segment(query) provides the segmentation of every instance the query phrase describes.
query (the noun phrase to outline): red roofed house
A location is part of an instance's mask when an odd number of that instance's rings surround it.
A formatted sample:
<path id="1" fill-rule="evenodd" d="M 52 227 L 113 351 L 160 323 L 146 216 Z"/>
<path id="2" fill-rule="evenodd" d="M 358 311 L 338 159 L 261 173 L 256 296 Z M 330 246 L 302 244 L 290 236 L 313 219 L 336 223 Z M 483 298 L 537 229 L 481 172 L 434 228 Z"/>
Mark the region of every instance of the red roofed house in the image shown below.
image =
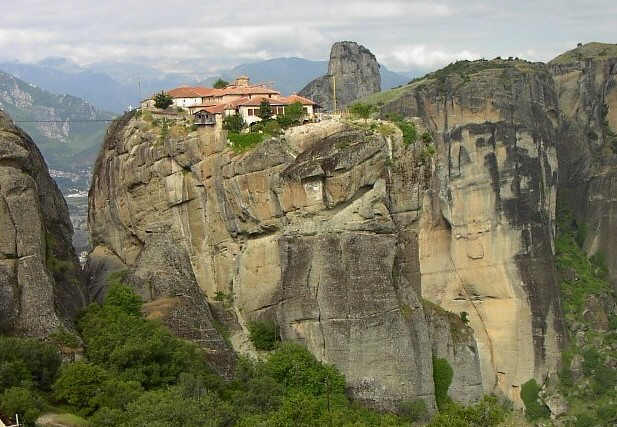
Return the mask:
<path id="1" fill-rule="evenodd" d="M 218 89 L 202 87 L 182 87 L 173 89 L 166 92 L 173 98 L 173 106 L 187 108 L 195 117 L 195 124 L 211 125 L 216 123 L 217 119 L 221 120 L 226 115 L 241 114 L 247 124 L 262 120 L 257 115 L 261 103 L 264 99 L 269 102 L 275 115 L 284 114 L 285 107 L 295 102 L 299 102 L 303 105 L 306 117 L 310 118 L 314 115 L 317 104 L 308 99 L 294 94 L 288 97 L 281 96 L 280 92 L 262 85 L 250 85 L 248 76 L 240 76 L 230 85 L 222 89 Z M 147 104 L 142 103 L 142 107 L 147 107 Z"/>

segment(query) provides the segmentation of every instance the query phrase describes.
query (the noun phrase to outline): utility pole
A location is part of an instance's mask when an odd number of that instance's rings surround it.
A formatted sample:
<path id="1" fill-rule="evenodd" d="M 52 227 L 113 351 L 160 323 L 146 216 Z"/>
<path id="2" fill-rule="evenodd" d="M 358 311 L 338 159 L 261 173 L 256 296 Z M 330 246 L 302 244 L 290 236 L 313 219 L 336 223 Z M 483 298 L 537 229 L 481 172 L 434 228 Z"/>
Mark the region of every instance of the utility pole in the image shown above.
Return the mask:
<path id="1" fill-rule="evenodd" d="M 332 75 L 333 81 L 333 111 L 335 114 L 337 109 L 336 106 L 336 79 L 334 74 Z"/>

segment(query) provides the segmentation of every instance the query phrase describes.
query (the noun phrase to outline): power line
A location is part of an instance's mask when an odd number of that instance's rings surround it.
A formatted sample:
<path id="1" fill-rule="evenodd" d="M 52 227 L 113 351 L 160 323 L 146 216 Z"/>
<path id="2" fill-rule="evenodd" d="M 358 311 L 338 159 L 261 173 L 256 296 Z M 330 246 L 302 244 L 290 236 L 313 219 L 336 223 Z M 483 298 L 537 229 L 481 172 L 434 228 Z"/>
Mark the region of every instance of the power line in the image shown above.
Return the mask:
<path id="1" fill-rule="evenodd" d="M 103 119 L 81 120 L 15 120 L 12 122 L 17 123 L 69 123 L 74 123 L 97 122 L 111 122 L 117 119 L 114 119 L 116 118 L 112 119 Z"/>

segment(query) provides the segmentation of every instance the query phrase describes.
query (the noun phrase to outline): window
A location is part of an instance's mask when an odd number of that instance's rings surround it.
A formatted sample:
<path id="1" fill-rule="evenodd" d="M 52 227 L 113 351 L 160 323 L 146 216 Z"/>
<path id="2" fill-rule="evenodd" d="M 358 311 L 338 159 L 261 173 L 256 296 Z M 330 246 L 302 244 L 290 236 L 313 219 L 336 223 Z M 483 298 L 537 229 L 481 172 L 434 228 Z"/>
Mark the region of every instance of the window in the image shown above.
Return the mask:
<path id="1" fill-rule="evenodd" d="M 248 111 L 248 115 L 250 116 L 254 116 L 255 114 L 255 110 L 251 108 L 249 108 Z"/>

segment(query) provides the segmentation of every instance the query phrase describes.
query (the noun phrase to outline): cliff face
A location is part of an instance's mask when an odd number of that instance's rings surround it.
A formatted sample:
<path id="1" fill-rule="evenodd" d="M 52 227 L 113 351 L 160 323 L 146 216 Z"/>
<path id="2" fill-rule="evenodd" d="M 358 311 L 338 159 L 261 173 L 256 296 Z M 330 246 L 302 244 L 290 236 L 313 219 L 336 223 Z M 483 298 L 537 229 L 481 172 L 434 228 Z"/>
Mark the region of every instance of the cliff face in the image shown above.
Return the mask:
<path id="1" fill-rule="evenodd" d="M 336 43 L 332 46 L 328 68 L 328 74 L 312 81 L 299 92 L 300 95 L 311 99 L 322 107 L 326 111 L 334 111 L 334 84 L 336 84 L 336 109 L 340 110 L 357 99 L 367 96 L 380 91 L 381 87 L 380 67 L 374 55 L 365 47 L 354 42 L 343 41 Z"/>
<path id="2" fill-rule="evenodd" d="M 617 45 L 597 43 L 590 43 L 559 56 L 548 64 L 555 80 L 562 113 L 566 119 L 563 126 L 564 140 L 558 152 L 561 171 L 560 194 L 580 223 L 586 225 L 587 231 L 584 246 L 589 255 L 602 254 L 606 262 L 613 283 L 617 283 L 617 255 L 614 242 L 617 238 L 617 205 L 615 184 L 617 175 Z"/>
<path id="3" fill-rule="evenodd" d="M 28 135 L 15 126 L 7 115 L 0 109 L 0 331 L 4 333 L 44 337 L 71 320 L 85 304 L 80 278 L 80 271 L 71 242 L 73 232 L 66 204 L 60 192 L 50 176 L 42 156 Z"/>
<path id="4" fill-rule="evenodd" d="M 478 350 L 469 328 L 441 310 L 426 309 L 421 297 L 417 223 L 432 163 L 420 160 L 420 147 L 402 145 L 400 131 L 387 138 L 378 133 L 332 121 L 293 128 L 283 138 L 267 140 L 249 153 L 235 154 L 227 147 L 225 135 L 209 129 L 188 133 L 175 125 L 166 139 L 143 117 L 126 117 L 110 131 L 96 167 L 90 194 L 90 224 L 95 247 L 90 263 L 130 269 L 143 280 L 137 287 L 149 298 L 153 281 L 163 281 L 158 272 L 176 270 L 179 263 L 155 261 L 167 256 L 154 242 L 165 238 L 188 262 L 180 264 L 193 285 L 186 287 L 206 295 L 215 317 L 230 330 L 230 340 L 237 351 L 252 352 L 245 328 L 249 321 L 272 319 L 279 325 L 282 338 L 305 344 L 320 360 L 335 364 L 345 373 L 354 397 L 383 408 L 393 408 L 402 400 L 422 398 L 433 408 L 432 356 L 444 357 L 461 368 L 455 372 L 453 398 L 463 401 L 474 400 L 482 394 Z M 93 270 L 94 278 L 104 276 L 105 267 Z M 175 294 L 179 280 L 166 281 Z M 206 324 L 209 316 L 197 317 Z"/>
<path id="5" fill-rule="evenodd" d="M 438 162 L 433 178 L 432 192 L 427 193 L 419 226 L 419 248 L 422 296 L 453 313 L 467 312 L 479 348 L 484 391 L 499 390 L 515 402 L 519 400 L 520 385 L 531 378 L 542 379 L 557 368 L 563 331 L 558 289 L 553 263 L 554 222 L 557 185 L 557 144 L 560 139 L 558 99 L 550 73 L 544 64 L 495 60 L 457 63 L 390 95 L 382 107 L 382 113 L 398 113 L 419 120 L 434 131 Z"/>

